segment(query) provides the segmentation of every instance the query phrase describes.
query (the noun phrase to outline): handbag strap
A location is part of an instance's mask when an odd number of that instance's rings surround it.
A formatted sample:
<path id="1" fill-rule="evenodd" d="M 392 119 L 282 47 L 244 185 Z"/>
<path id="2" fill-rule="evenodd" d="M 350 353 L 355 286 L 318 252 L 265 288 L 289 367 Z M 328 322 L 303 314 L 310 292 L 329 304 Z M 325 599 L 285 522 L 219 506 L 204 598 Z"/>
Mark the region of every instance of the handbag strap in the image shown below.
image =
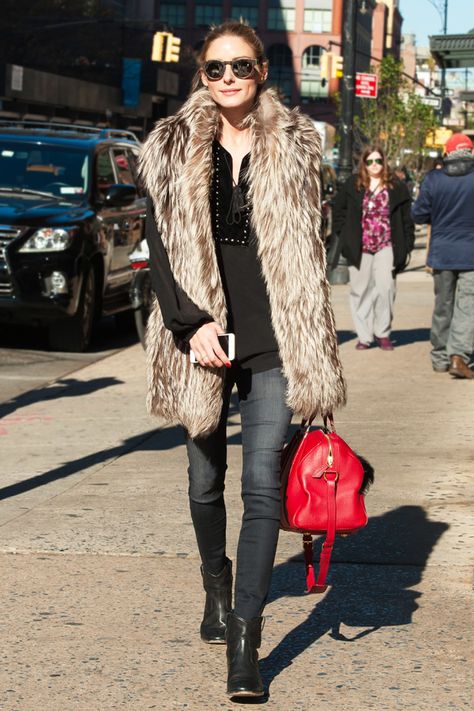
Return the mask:
<path id="1" fill-rule="evenodd" d="M 333 433 L 336 433 L 334 418 L 332 412 L 328 412 L 323 415 L 323 423 L 324 429 L 329 430 Z M 303 418 L 301 424 L 301 428 L 309 430 L 316 416 L 315 414 L 307 418 Z M 329 427 L 327 426 L 329 421 Z"/>
<path id="2" fill-rule="evenodd" d="M 333 414 L 332 412 L 329 412 L 323 415 L 323 421 L 324 427 L 325 429 L 329 429 L 332 433 L 336 433 L 336 431 L 334 419 Z M 329 428 L 328 427 L 328 421 L 330 426 Z"/>
<path id="3" fill-rule="evenodd" d="M 303 534 L 303 543 L 306 571 L 306 578 L 307 586 L 306 593 L 323 593 L 327 590 L 326 580 L 328 572 L 336 534 L 336 486 L 339 474 L 334 471 L 326 471 L 323 476 L 327 486 L 327 531 L 325 540 L 322 546 L 319 563 L 319 573 L 316 582 L 313 560 L 313 540 L 311 534 Z"/>

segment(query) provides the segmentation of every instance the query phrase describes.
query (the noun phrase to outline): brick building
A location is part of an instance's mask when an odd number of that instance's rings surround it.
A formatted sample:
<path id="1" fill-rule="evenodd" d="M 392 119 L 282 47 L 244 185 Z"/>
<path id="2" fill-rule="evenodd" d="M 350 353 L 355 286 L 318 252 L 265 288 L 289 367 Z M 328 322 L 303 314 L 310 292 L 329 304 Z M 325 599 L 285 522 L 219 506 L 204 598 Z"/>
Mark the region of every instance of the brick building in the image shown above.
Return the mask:
<path id="1" fill-rule="evenodd" d="M 264 43 L 270 66 L 270 81 L 280 87 L 289 105 L 304 105 L 305 111 L 317 119 L 334 121 L 334 105 L 330 98 L 339 89 L 339 80 L 335 78 L 321 82 L 320 60 L 326 50 L 340 56 L 341 46 L 343 0 L 129 0 L 127 7 L 128 15 L 145 19 L 153 19 L 163 22 L 181 39 L 183 45 L 198 50 L 209 25 L 218 24 L 228 18 L 244 18 L 257 30 Z M 399 53 L 401 19 L 398 9 L 398 0 L 359 0 L 357 18 L 357 71 L 368 71 L 372 55 L 379 59 L 388 52 Z"/>

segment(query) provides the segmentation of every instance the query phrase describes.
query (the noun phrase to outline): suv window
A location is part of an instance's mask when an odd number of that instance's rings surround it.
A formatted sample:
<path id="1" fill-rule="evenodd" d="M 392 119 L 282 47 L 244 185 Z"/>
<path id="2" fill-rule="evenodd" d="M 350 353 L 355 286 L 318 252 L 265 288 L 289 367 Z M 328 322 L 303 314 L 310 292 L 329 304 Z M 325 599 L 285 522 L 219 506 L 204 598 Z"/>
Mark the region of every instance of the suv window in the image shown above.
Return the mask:
<path id="1" fill-rule="evenodd" d="M 85 194 L 88 190 L 89 164 L 89 156 L 85 151 L 59 146 L 2 140 L 0 147 L 0 186 L 13 190 L 31 190 L 71 199 Z"/>
<path id="2" fill-rule="evenodd" d="M 96 166 L 96 181 L 97 191 L 100 197 L 104 197 L 109 187 L 117 182 L 109 150 L 103 150 L 97 155 Z"/>

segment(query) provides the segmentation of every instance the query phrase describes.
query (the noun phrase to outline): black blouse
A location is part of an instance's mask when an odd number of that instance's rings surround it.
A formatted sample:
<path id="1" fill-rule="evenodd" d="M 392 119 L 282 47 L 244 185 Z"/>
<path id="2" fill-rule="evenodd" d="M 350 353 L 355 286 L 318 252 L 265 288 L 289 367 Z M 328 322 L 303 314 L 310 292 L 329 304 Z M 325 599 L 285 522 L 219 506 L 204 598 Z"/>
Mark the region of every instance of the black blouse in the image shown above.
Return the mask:
<path id="1" fill-rule="evenodd" d="M 226 299 L 228 314 L 227 331 L 235 333 L 236 349 L 236 359 L 242 367 L 258 372 L 281 366 L 276 339 L 272 328 L 268 296 L 260 265 L 255 234 L 251 224 L 251 207 L 248 202 L 248 189 L 247 174 L 250 161 L 250 153 L 243 158 L 240 170 L 238 186 L 233 186 L 232 171 L 232 157 L 217 140 L 213 142 L 213 175 L 210 197 L 213 236 L 215 241 L 216 253 Z M 150 249 L 150 265 L 152 284 L 158 298 L 165 325 L 179 338 L 188 342 L 201 325 L 213 320 L 211 316 L 197 307 L 175 283 L 164 246 L 152 215 L 152 202 L 148 200 L 147 239 Z"/>

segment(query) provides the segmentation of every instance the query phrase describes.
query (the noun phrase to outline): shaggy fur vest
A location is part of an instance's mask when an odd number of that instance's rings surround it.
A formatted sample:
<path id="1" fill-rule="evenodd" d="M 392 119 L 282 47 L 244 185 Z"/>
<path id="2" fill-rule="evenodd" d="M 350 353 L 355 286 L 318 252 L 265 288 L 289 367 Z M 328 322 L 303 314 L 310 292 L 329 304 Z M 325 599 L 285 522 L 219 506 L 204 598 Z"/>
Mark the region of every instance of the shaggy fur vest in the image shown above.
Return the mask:
<path id="1" fill-rule="evenodd" d="M 244 124 L 251 129 L 252 142 L 249 175 L 249 192 L 252 208 L 252 223 L 258 243 L 258 252 L 269 297 L 272 322 L 287 383 L 286 402 L 294 413 L 306 418 L 319 413 L 326 413 L 345 403 L 345 385 L 338 353 L 335 325 L 325 273 L 325 249 L 320 237 L 320 192 L 319 171 L 321 155 L 320 139 L 311 121 L 296 110 L 289 110 L 281 104 L 271 89 L 261 93 Z M 159 120 L 142 149 L 140 169 L 147 190 L 154 203 L 155 216 L 176 282 L 197 306 L 226 328 L 226 303 L 216 256 L 211 223 L 209 195 L 212 173 L 212 141 L 220 132 L 219 112 L 207 89 L 203 88 L 194 93 L 176 115 Z M 191 364 L 186 350 L 164 326 L 159 306 L 156 302 L 149 320 L 147 354 L 148 386 L 147 405 L 151 413 L 182 424 L 192 438 L 209 434 L 217 427 L 221 411 L 224 370 L 203 368 Z"/>

